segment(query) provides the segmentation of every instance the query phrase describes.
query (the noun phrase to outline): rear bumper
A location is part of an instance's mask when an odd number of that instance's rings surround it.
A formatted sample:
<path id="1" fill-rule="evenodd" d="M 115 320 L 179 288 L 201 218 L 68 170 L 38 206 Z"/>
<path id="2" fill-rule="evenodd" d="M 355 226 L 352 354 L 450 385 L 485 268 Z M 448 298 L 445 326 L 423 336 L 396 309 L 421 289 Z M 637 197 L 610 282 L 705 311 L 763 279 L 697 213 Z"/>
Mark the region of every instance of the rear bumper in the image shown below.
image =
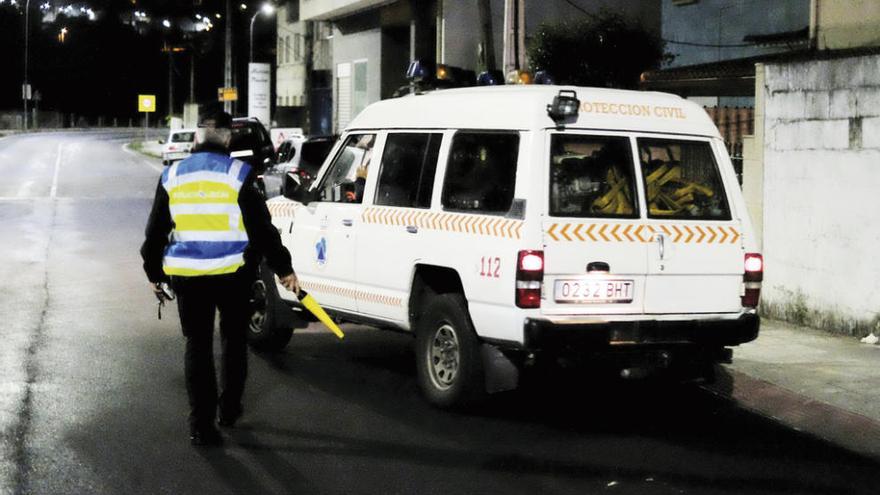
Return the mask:
<path id="1" fill-rule="evenodd" d="M 746 313 L 735 319 L 665 321 L 650 321 L 573 324 L 561 324 L 541 319 L 525 319 L 523 348 L 530 351 L 556 350 L 589 351 L 609 350 L 636 347 L 664 347 L 684 345 L 694 345 L 702 347 L 718 347 L 733 346 L 752 341 L 759 335 L 760 317 L 756 314 Z"/>

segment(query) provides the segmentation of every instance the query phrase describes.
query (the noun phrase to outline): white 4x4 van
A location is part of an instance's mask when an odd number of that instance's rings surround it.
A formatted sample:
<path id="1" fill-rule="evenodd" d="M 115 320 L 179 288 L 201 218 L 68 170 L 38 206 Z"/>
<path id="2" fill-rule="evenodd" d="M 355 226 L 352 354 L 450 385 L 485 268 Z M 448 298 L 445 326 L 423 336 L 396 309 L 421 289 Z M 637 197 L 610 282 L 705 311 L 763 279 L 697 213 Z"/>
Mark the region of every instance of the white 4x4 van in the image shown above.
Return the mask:
<path id="1" fill-rule="evenodd" d="M 446 90 L 378 102 L 365 109 L 343 133 L 309 190 L 294 190 L 267 203 L 305 289 L 339 319 L 404 330 L 415 333 L 418 380 L 429 401 L 446 407 L 469 401 L 484 393 L 516 387 L 520 367 L 541 355 L 565 353 L 610 364 L 625 378 L 672 369 L 703 377 L 733 353 L 727 348 L 756 339 L 760 322 L 756 310 L 763 268 L 736 176 L 717 129 L 701 107 L 675 96 L 657 93 L 551 86 L 517 86 Z M 268 307 L 254 318 L 251 340 L 266 347 L 284 346 L 290 337 L 288 305 L 297 310 L 293 295 L 272 283 L 267 285 Z"/>

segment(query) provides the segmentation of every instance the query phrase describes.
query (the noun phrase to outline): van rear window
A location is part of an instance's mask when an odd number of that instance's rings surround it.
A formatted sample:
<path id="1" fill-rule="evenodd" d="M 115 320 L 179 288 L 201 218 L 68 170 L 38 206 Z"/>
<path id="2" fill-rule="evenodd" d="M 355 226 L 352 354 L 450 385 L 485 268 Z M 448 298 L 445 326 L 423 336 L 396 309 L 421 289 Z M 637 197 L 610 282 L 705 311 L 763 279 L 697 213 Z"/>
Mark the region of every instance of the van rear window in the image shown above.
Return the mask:
<path id="1" fill-rule="evenodd" d="M 692 220 L 730 220 L 731 216 L 722 180 L 709 142 L 666 139 L 651 139 L 641 138 L 637 140 L 646 194 L 649 218 Z"/>
<path id="2" fill-rule="evenodd" d="M 568 217 L 638 218 L 634 176 L 634 167 L 629 138 L 621 137 L 569 134 L 554 134 L 551 139 L 550 176 L 550 216 Z"/>
<path id="3" fill-rule="evenodd" d="M 178 133 L 173 133 L 171 138 L 171 142 L 180 143 L 192 143 L 194 140 L 194 132 L 182 132 Z"/>

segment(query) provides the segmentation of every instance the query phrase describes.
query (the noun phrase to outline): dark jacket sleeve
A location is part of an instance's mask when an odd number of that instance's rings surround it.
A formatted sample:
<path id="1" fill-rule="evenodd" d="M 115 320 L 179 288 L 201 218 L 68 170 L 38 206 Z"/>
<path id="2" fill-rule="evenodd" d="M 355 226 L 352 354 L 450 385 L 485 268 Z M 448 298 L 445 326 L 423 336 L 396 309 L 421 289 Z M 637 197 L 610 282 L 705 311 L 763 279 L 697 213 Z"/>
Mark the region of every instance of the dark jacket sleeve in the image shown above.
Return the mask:
<path id="1" fill-rule="evenodd" d="M 165 249 L 169 241 L 169 235 L 172 229 L 172 221 L 168 205 L 168 196 L 160 181 L 156 191 L 152 209 L 148 219 L 145 231 L 145 240 L 141 247 L 140 253 L 143 259 L 143 267 L 150 282 L 157 283 L 168 279 L 162 268 L 162 263 Z"/>
<path id="2" fill-rule="evenodd" d="M 250 245 L 255 250 L 264 257 L 270 269 L 279 277 L 283 277 L 293 273 L 290 253 L 282 244 L 280 235 L 276 227 L 272 224 L 270 215 L 264 199 L 254 185 L 254 176 L 253 171 L 247 178 L 240 192 L 238 201 L 243 217 Z"/>

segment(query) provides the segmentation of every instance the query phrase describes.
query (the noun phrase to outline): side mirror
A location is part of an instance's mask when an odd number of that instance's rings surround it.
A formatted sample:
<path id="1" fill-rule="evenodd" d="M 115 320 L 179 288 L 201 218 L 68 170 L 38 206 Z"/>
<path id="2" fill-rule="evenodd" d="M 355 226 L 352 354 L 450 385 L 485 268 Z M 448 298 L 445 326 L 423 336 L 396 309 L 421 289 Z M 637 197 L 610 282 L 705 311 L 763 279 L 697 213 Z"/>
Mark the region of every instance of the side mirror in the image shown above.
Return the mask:
<path id="1" fill-rule="evenodd" d="M 314 193 L 309 190 L 308 186 L 303 184 L 300 178 L 297 174 L 290 174 L 290 173 L 285 176 L 282 193 L 284 197 L 301 203 L 305 205 L 314 200 Z"/>

